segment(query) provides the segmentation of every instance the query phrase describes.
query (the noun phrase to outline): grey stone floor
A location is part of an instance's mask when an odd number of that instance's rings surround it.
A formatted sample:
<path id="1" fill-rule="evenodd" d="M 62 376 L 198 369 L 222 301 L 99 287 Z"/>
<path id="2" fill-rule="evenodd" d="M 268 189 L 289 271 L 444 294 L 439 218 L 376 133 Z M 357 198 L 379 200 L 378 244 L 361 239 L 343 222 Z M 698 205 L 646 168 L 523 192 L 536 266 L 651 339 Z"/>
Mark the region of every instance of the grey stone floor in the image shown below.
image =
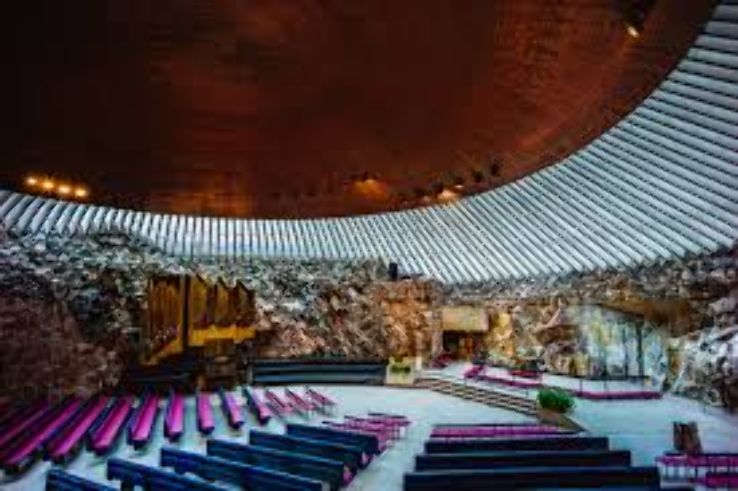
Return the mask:
<path id="1" fill-rule="evenodd" d="M 352 491 L 364 490 L 389 491 L 402 489 L 402 474 L 412 468 L 415 455 L 420 452 L 432 426 L 438 423 L 471 422 L 521 422 L 529 419 L 524 416 L 500 409 L 495 409 L 425 390 L 367 386 L 314 386 L 337 400 L 340 405 L 333 418 L 340 418 L 345 414 L 360 415 L 372 410 L 406 414 L 414 423 L 405 438 L 378 458 L 352 482 L 348 489 Z M 718 409 L 704 407 L 697 403 L 678 397 L 667 396 L 657 401 L 609 402 L 579 401 L 573 416 L 594 434 L 611 436 L 613 448 L 626 448 L 634 451 L 634 464 L 651 464 L 655 457 L 671 447 L 671 424 L 672 420 L 697 421 L 706 450 L 738 451 L 738 416 L 731 416 Z M 163 410 L 157 420 L 154 440 L 145 451 L 135 451 L 122 440 L 115 452 L 116 456 L 156 465 L 160 447 L 166 444 L 161 431 Z M 42 490 L 50 463 L 38 462 L 21 479 L 13 481 L 0 481 L 0 489 L 9 491 Z M 68 467 L 69 472 L 105 483 L 105 459 L 96 458 L 93 454 L 83 452 Z M 204 453 L 205 441 L 195 429 L 194 400 L 190 397 L 187 401 L 186 436 L 176 447 Z M 247 442 L 248 427 L 258 427 L 257 423 L 249 416 L 245 430 L 237 432 L 228 429 L 219 407 L 214 407 L 216 420 L 215 437 Z M 298 416 L 290 417 L 289 421 L 319 423 L 324 417 L 317 415 L 308 420 Z M 268 427 L 269 431 L 282 432 L 282 421 L 271 421 Z M 456 366 L 449 370 L 448 376 L 454 376 L 464 367 Z M 213 406 L 219 403 L 217 397 L 213 397 Z"/>
<path id="2" fill-rule="evenodd" d="M 369 386 L 312 386 L 338 401 L 338 407 L 331 419 L 341 419 L 344 414 L 361 415 L 371 411 L 381 411 L 404 414 L 414 422 L 403 439 L 381 455 L 356 477 L 347 490 L 352 491 L 366 490 L 389 491 L 402 489 L 402 475 L 413 467 L 415 454 L 419 453 L 433 425 L 437 423 L 470 422 L 525 421 L 530 419 L 516 413 L 495 409 L 425 390 Z M 127 445 L 123 439 L 114 453 L 115 456 L 158 466 L 159 448 L 168 444 L 162 434 L 163 411 L 159 412 L 154 439 L 145 451 L 137 451 Z M 9 491 L 44 490 L 45 474 L 52 466 L 46 462 L 38 462 L 21 479 L 13 481 L 1 481 L 0 489 Z M 84 451 L 68 465 L 67 470 L 75 474 L 105 483 L 105 460 Z M 205 453 L 205 440 L 196 430 L 194 398 L 188 398 L 186 408 L 186 436 L 175 446 L 182 449 Z M 219 400 L 215 395 L 212 399 L 216 421 L 215 437 L 248 443 L 248 428 L 260 426 L 249 414 L 245 428 L 240 431 L 233 431 L 229 429 L 219 407 Z M 316 415 L 308 419 L 298 416 L 288 417 L 289 421 L 319 424 L 326 416 Z M 279 433 L 283 432 L 283 422 L 273 419 L 266 429 Z"/>

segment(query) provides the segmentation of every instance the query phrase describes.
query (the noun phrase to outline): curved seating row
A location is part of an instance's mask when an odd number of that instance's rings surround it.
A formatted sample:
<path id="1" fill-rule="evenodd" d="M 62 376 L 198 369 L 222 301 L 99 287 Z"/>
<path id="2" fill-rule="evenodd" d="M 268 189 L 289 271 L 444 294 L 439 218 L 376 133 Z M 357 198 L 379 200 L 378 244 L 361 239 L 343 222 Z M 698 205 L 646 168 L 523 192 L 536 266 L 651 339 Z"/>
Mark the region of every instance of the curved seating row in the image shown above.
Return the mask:
<path id="1" fill-rule="evenodd" d="M 337 359 L 287 359 L 283 360 L 255 360 L 252 370 L 254 384 L 260 385 L 283 384 L 341 383 L 364 384 L 383 384 L 386 371 L 386 361 L 369 360 L 365 361 L 353 361 Z"/>
<path id="2" fill-rule="evenodd" d="M 495 436 L 486 435 L 459 440 L 449 440 L 432 438 L 425 443 L 425 453 L 417 456 L 415 470 L 405 475 L 404 487 L 405 491 L 444 489 L 464 490 L 479 489 L 612 489 L 653 490 L 660 489 L 660 475 L 655 467 L 631 466 L 631 455 L 629 451 L 610 450 L 608 439 L 600 437 L 546 434 L 524 434 L 509 438 L 509 431 L 532 429 L 530 424 L 518 425 L 480 425 L 475 429 L 487 431 L 501 430 L 505 432 Z M 435 429 L 453 432 L 475 430 L 474 426 L 462 425 L 447 425 Z"/>

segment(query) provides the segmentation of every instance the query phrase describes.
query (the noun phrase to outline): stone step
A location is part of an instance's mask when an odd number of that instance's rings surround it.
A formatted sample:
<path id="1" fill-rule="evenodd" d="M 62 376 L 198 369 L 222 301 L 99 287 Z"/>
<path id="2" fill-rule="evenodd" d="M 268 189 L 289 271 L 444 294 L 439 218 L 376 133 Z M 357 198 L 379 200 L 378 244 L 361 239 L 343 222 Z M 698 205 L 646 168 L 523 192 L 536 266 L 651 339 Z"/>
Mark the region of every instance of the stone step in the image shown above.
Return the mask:
<path id="1" fill-rule="evenodd" d="M 417 387 L 424 388 L 463 399 L 485 404 L 489 406 L 502 408 L 529 415 L 536 415 L 536 406 L 535 401 L 521 397 L 492 390 L 479 388 L 458 383 L 443 379 L 431 377 L 423 377 L 417 379 L 415 384 Z"/>

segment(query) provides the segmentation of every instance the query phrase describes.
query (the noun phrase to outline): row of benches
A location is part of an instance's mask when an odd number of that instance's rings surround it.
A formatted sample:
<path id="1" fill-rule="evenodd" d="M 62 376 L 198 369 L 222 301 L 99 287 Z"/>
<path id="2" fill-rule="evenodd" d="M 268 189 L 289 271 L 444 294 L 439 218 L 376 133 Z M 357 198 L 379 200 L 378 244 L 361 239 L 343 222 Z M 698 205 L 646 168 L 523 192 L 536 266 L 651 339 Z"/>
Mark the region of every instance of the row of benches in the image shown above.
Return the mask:
<path id="1" fill-rule="evenodd" d="M 332 428 L 288 423 L 285 434 L 275 434 L 253 429 L 249 435 L 249 445 L 215 439 L 207 440 L 206 455 L 170 448 L 162 448 L 160 458 L 160 469 L 116 458 L 108 459 L 107 479 L 120 481 L 123 487 L 141 486 L 148 489 L 175 490 L 206 490 L 223 489 L 212 481 L 231 484 L 246 489 L 277 491 L 307 490 L 311 491 L 336 490 L 349 483 L 357 472 L 368 465 L 381 451 L 378 438 L 369 432 L 340 430 Z M 47 477 L 47 490 L 83 489 L 99 490 L 113 489 L 55 469 Z M 402 420 L 388 415 L 376 415 L 371 418 L 385 421 L 389 427 L 400 425 Z M 201 479 L 191 478 L 183 474 L 191 474 Z M 170 467 L 174 472 L 161 469 Z"/>
<path id="2" fill-rule="evenodd" d="M 460 426 L 434 429 L 435 434 L 464 433 L 460 438 L 431 438 L 425 442 L 424 453 L 416 457 L 415 471 L 406 474 L 404 484 L 406 491 L 442 489 L 466 490 L 475 489 L 540 489 L 551 488 L 604 489 L 611 488 L 640 490 L 660 488 L 660 478 L 656 468 L 631 466 L 630 451 L 610 450 L 608 438 L 565 434 L 540 434 L 522 433 L 511 437 L 515 429 L 532 428 L 536 425 L 508 425 Z M 474 436 L 474 432 L 484 432 L 484 437 Z"/>
<path id="3" fill-rule="evenodd" d="M 112 397 L 100 395 L 86 401 L 76 398 L 68 398 L 56 404 L 43 400 L 37 400 L 25 406 L 8 407 L 3 411 L 0 421 L 0 464 L 6 473 L 15 474 L 22 472 L 40 456 L 58 463 L 65 463 L 75 456 L 86 443 L 89 450 L 101 456 L 106 455 L 114 448 L 120 436 L 127 430 L 127 442 L 138 450 L 145 447 L 152 438 L 160 404 L 160 397 L 152 392 L 143 396 L 137 406 L 135 397 L 129 396 Z M 185 399 L 183 395 L 171 392 L 169 396 L 164 418 L 164 434 L 172 442 L 179 440 L 184 431 Z M 197 428 L 204 434 L 209 434 L 213 431 L 215 423 L 209 394 L 201 393 L 196 395 Z M 221 390 L 219 394 L 224 415 L 230 427 L 236 429 L 241 428 L 246 420 L 238 402 L 232 394 Z M 310 400 L 311 410 L 336 405 L 331 399 L 309 388 L 303 397 L 291 390 L 293 401 L 301 400 L 306 406 Z M 250 401 L 247 396 L 247 405 L 254 411 L 260 421 L 264 421 L 267 408 L 253 393 Z M 244 393 L 251 393 L 246 387 Z"/>

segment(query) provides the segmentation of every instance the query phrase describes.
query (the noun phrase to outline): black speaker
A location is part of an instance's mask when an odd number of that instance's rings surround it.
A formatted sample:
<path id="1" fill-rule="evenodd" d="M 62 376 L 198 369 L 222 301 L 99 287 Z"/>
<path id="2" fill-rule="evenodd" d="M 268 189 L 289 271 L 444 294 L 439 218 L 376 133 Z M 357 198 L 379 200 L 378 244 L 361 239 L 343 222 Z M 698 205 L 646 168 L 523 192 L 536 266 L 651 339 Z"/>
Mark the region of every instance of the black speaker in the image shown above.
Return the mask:
<path id="1" fill-rule="evenodd" d="M 390 280 L 393 281 L 397 281 L 399 276 L 399 268 L 397 263 L 395 262 L 390 262 L 388 266 L 388 275 Z"/>

